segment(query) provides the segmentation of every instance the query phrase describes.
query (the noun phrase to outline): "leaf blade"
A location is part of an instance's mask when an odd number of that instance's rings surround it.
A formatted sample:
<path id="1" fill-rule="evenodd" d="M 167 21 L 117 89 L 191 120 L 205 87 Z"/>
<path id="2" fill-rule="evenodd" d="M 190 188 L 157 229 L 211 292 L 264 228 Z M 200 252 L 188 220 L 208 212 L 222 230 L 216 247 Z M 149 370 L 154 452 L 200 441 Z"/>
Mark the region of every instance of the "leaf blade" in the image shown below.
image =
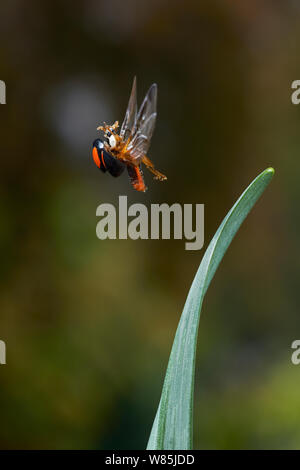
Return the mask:
<path id="1" fill-rule="evenodd" d="M 148 443 L 147 449 L 160 450 L 188 450 L 192 448 L 193 420 L 193 399 L 195 364 L 198 329 L 203 298 L 216 271 L 218 266 L 240 226 L 268 185 L 274 174 L 274 168 L 267 168 L 253 180 L 239 198 L 223 220 L 211 241 L 203 257 L 189 292 L 177 329 L 170 356 L 160 401 Z"/>

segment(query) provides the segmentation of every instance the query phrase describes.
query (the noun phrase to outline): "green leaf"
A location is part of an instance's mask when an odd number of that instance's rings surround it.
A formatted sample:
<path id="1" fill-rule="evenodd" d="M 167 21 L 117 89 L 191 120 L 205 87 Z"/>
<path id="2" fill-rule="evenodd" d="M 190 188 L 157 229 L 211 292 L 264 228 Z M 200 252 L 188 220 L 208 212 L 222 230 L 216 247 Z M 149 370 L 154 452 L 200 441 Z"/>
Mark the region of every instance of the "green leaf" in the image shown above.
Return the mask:
<path id="1" fill-rule="evenodd" d="M 189 292 L 176 333 L 170 356 L 159 405 L 153 425 L 147 448 L 155 450 L 183 450 L 192 448 L 193 428 L 193 405 L 195 361 L 198 328 L 202 303 L 205 294 L 218 266 L 228 247 L 242 223 L 273 177 L 274 169 L 270 167 L 258 175 L 243 193 L 225 217 L 210 243 L 204 255 Z"/>

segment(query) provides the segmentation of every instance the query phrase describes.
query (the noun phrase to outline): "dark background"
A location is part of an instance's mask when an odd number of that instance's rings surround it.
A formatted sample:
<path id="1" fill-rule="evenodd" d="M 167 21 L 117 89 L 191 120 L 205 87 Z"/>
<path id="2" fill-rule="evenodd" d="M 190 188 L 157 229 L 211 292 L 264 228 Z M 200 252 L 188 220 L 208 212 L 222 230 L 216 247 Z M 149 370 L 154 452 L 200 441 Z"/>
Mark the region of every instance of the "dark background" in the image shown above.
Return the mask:
<path id="1" fill-rule="evenodd" d="M 7 365 L 0 367 L 0 448 L 70 448 L 133 449 L 145 448 L 158 402 L 173 337 L 189 288 L 204 251 L 184 251 L 184 240 L 101 241 L 96 238 L 96 207 L 103 202 L 117 203 L 119 194 L 128 194 L 128 203 L 205 203 L 205 247 L 234 201 L 257 174 L 270 165 L 276 169 L 274 180 L 242 227 L 224 259 L 206 296 L 200 323 L 195 402 L 195 448 L 300 448 L 300 366 L 291 365 L 291 342 L 300 337 L 299 292 L 299 195 L 300 107 L 291 104 L 291 81 L 300 78 L 300 9 L 298 1 L 147 1 L 131 0 L 39 1 L 11 0 L 0 3 L 0 78 L 7 84 L 7 104 L 0 107 L 1 178 L 0 195 L 1 290 L 0 299 L 0 338 L 7 343 Z M 125 174 L 116 180 L 98 171 L 91 158 L 91 146 L 99 124 L 123 119 L 134 74 L 138 80 L 139 103 L 152 82 L 158 82 L 158 120 L 149 155 L 168 179 L 164 184 L 152 180 L 151 174 L 144 172 L 149 191 L 143 194 L 132 191 Z"/>

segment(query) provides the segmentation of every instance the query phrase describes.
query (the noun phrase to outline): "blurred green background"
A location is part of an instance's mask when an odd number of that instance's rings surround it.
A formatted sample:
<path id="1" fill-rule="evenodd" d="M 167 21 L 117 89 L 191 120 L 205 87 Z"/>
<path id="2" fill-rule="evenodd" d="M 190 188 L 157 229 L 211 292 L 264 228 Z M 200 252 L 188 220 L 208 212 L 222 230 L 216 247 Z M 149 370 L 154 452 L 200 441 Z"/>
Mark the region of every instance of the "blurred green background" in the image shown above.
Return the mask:
<path id="1" fill-rule="evenodd" d="M 145 449 L 158 402 L 175 330 L 191 283 L 204 251 L 184 251 L 184 241 L 152 240 L 145 241 L 117 240 L 100 241 L 96 237 L 96 207 L 103 202 L 117 203 L 119 194 L 128 194 L 128 203 L 205 203 L 205 247 L 234 201 L 258 173 L 271 164 L 277 170 L 274 180 L 240 230 L 219 269 L 205 299 L 200 325 L 195 397 L 195 448 L 300 448 L 300 366 L 291 365 L 291 342 L 300 337 L 299 286 L 300 107 L 291 104 L 291 82 L 300 78 L 300 9 L 298 1 L 259 1 L 163 0 L 57 1 L 11 0 L 0 4 L 0 78 L 7 84 L 7 104 L 0 107 L 1 170 L 0 203 L 1 282 L 0 307 L 0 337 L 7 345 L 7 366 L 0 366 L 0 448 L 54 448 Z M 134 193 L 125 174 L 117 180 L 101 173 L 92 162 L 91 147 L 99 123 L 123 119 L 134 74 L 137 75 L 139 103 L 152 82 L 158 82 L 158 119 L 149 155 L 168 179 L 165 183 L 154 182 L 150 173 L 145 173 L 148 193 Z"/>

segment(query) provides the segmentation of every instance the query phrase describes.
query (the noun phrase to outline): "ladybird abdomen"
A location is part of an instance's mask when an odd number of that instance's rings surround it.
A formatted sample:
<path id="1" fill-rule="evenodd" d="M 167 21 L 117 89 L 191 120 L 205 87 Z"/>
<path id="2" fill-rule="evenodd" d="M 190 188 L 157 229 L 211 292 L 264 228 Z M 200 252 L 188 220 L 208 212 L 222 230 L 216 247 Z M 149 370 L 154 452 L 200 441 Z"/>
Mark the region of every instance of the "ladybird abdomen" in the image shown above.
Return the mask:
<path id="1" fill-rule="evenodd" d="M 106 169 L 112 176 L 116 177 L 120 176 L 123 172 L 125 168 L 125 164 L 109 154 L 108 152 L 104 151 L 103 152 L 103 158 Z"/>

